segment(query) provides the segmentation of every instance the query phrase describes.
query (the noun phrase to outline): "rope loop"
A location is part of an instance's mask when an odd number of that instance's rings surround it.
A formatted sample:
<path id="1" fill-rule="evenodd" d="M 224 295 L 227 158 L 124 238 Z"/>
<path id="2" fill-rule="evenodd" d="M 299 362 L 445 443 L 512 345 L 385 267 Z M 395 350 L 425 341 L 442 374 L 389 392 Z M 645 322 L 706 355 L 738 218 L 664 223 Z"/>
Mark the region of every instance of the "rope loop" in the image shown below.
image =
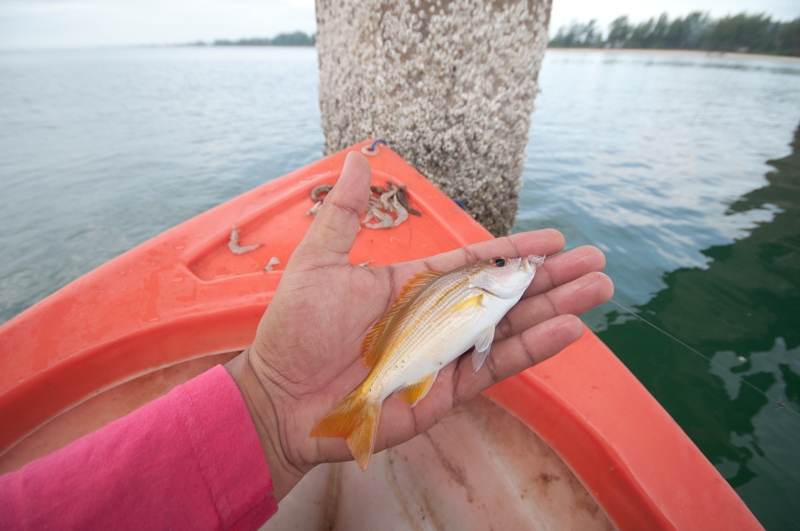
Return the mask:
<path id="1" fill-rule="evenodd" d="M 375 139 L 369 147 L 365 146 L 362 147 L 361 150 L 362 153 L 367 156 L 376 156 L 380 154 L 380 148 L 377 147 L 377 144 L 381 143 L 388 146 L 386 142 L 382 139 Z"/>

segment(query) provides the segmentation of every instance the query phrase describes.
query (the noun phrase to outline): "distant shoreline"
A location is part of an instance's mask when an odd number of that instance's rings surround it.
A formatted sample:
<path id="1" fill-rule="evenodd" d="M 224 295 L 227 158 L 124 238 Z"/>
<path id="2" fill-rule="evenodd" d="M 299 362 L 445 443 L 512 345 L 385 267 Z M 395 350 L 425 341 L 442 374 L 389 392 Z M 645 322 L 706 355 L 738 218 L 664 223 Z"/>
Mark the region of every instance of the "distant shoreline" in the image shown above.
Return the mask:
<path id="1" fill-rule="evenodd" d="M 589 53 L 613 55 L 629 55 L 698 58 L 723 59 L 749 61 L 766 61 L 789 64 L 800 64 L 800 57 L 775 55 L 695 50 L 638 49 L 618 48 L 568 48 L 548 47 L 546 53 L 554 52 L 561 53 Z"/>

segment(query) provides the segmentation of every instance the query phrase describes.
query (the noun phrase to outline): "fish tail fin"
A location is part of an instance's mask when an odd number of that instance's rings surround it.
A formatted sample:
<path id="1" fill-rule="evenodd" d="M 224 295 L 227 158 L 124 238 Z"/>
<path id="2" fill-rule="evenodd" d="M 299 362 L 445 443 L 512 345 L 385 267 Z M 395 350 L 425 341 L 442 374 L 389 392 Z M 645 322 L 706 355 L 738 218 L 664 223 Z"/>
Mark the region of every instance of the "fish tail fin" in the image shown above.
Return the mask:
<path id="1" fill-rule="evenodd" d="M 381 402 L 368 398 L 359 386 L 346 397 L 313 428 L 310 435 L 316 437 L 344 437 L 352 455 L 363 471 L 367 468 L 374 449 L 377 427 L 381 409 Z"/>

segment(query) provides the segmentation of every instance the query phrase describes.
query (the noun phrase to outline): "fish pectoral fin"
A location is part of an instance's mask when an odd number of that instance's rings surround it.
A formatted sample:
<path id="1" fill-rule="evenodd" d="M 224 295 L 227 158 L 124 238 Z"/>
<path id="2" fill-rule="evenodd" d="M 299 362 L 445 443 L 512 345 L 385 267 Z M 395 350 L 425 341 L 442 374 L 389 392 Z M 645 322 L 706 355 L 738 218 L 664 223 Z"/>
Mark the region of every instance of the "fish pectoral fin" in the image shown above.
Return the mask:
<path id="1" fill-rule="evenodd" d="M 438 370 L 414 384 L 398 390 L 394 392 L 394 396 L 407 403 L 413 408 L 420 400 L 425 397 L 431 388 L 438 374 Z"/>
<path id="2" fill-rule="evenodd" d="M 490 352 L 495 332 L 495 326 L 490 326 L 477 340 L 472 355 L 472 361 L 475 372 L 477 372 L 482 366 Z"/>

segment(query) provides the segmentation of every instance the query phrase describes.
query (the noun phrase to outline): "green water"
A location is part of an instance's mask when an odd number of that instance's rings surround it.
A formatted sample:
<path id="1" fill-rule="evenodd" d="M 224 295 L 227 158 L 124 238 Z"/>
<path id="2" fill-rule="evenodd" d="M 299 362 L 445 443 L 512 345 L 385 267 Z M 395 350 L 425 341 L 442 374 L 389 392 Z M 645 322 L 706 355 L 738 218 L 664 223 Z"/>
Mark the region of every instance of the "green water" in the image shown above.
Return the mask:
<path id="1" fill-rule="evenodd" d="M 712 260 L 707 268 L 682 268 L 663 275 L 667 288 L 658 292 L 650 301 L 635 308 L 637 314 L 711 358 L 714 364 L 621 310 L 606 313 L 607 328 L 598 334 L 645 385 L 728 480 L 767 529 L 800 529 L 800 518 L 800 394 L 800 125 L 795 132 L 791 155 L 767 163 L 775 169 L 766 175 L 769 185 L 748 193 L 730 207 L 730 214 L 768 207 L 776 212 L 771 222 L 757 225 L 748 236 L 729 245 L 712 246 L 702 252 Z"/>

